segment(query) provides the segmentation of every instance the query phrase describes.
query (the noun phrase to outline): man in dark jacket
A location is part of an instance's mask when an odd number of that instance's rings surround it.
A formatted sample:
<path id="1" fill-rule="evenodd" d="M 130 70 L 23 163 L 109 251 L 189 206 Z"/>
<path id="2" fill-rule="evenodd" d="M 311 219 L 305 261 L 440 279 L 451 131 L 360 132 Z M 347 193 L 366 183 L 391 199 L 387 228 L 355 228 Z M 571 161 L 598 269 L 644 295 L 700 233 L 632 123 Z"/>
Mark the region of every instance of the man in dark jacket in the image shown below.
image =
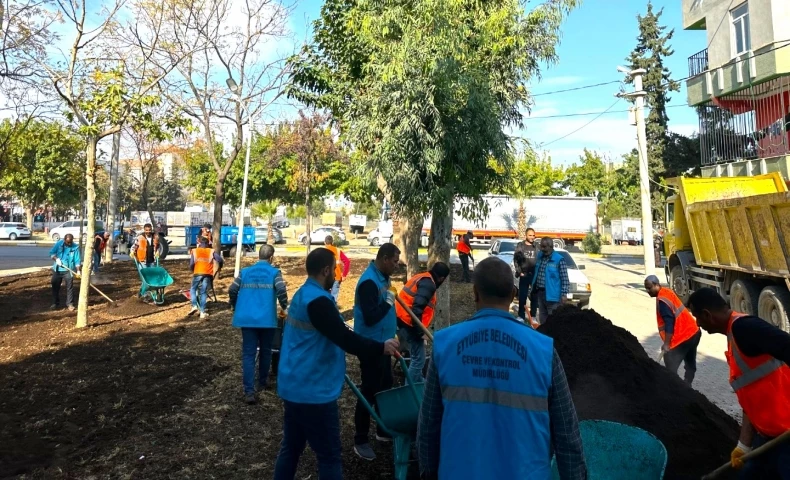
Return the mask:
<path id="1" fill-rule="evenodd" d="M 530 292 L 530 287 L 536 264 L 536 256 L 538 249 L 534 242 L 536 237 L 535 230 L 529 227 L 526 231 L 526 236 L 524 241 L 518 243 L 515 249 L 513 261 L 515 269 L 515 274 L 519 281 L 518 315 L 523 321 L 525 318 L 525 305 Z M 537 312 L 537 301 L 530 300 L 530 315 L 533 319 Z"/>
<path id="2" fill-rule="evenodd" d="M 430 325 L 434 315 L 437 290 L 449 275 L 450 269 L 445 263 L 437 262 L 429 272 L 424 272 L 411 277 L 397 295 L 410 309 L 427 329 Z M 423 372 L 425 361 L 425 349 L 423 331 L 418 325 L 413 324 L 413 319 L 400 303 L 396 303 L 396 310 L 399 340 L 407 344 L 410 357 L 409 374 L 412 380 L 419 382 L 424 381 Z"/>

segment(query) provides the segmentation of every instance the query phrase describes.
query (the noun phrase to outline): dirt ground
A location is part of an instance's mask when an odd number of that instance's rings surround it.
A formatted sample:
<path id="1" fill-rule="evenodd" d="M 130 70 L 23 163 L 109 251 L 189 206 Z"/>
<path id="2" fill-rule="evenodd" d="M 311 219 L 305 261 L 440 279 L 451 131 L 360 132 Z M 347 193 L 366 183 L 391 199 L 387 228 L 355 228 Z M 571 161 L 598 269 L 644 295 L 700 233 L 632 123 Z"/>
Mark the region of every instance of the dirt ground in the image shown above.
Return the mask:
<path id="1" fill-rule="evenodd" d="M 190 306 L 180 290 L 188 290 L 192 278 L 185 261 L 164 263 L 176 282 L 167 289 L 164 306 L 148 305 L 133 298 L 140 285 L 138 274 L 129 262 L 113 263 L 101 274 L 114 282 L 99 287 L 118 302 L 118 308 L 109 308 L 100 296 L 91 290 L 90 327 L 75 330 L 75 312 L 47 310 L 51 302 L 48 272 L 4 278 L 0 283 L 0 442 L 0 478 L 45 479 L 158 479 L 271 478 L 282 432 L 282 403 L 273 391 L 263 392 L 258 405 L 247 406 L 241 401 L 240 332 L 233 328 L 226 294 L 233 273 L 225 271 L 215 285 L 219 302 L 209 304 L 209 320 L 186 316 Z M 379 459 L 372 463 L 363 462 L 352 453 L 354 396 L 346 387 L 340 400 L 345 478 L 354 479 L 392 478 L 391 444 L 373 444 Z M 470 284 L 450 283 L 454 320 L 468 317 L 474 311 Z M 342 285 L 339 303 L 344 315 L 350 319 L 355 285 L 368 261 L 352 260 L 351 274 Z M 291 296 L 304 281 L 303 259 L 280 258 L 274 262 L 282 269 Z M 308 449 L 302 459 L 298 478 L 315 478 L 315 457 Z M 360 379 L 356 358 L 348 356 L 348 370 L 353 379 Z M 460 280 L 460 266 L 454 266 L 452 281 Z M 394 278 L 397 287 L 405 280 L 403 272 Z"/>

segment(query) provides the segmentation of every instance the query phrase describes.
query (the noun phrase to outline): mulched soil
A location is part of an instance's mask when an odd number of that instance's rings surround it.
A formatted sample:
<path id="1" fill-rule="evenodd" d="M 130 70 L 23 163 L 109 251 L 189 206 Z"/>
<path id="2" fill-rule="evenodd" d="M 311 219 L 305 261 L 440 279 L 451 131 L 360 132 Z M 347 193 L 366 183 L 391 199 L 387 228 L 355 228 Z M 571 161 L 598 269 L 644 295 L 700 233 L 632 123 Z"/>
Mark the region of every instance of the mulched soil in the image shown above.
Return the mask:
<path id="1" fill-rule="evenodd" d="M 702 395 L 648 356 L 636 338 L 626 330 L 616 326 L 592 310 L 580 310 L 574 307 L 565 307 L 557 312 L 538 330 L 552 338 L 566 372 L 579 419 L 598 419 L 619 422 L 639 427 L 653 434 L 662 441 L 668 452 L 667 478 L 698 478 L 729 461 L 730 452 L 738 440 L 739 426 L 733 419 Z"/>
<path id="2" fill-rule="evenodd" d="M 225 272 L 215 285 L 219 303 L 209 303 L 210 318 L 204 321 L 186 315 L 190 307 L 179 291 L 188 289 L 192 278 L 185 261 L 164 262 L 176 283 L 168 289 L 165 305 L 157 307 L 134 299 L 141 282 L 129 261 L 106 266 L 102 275 L 114 283 L 98 287 L 118 302 L 117 308 L 109 308 L 101 297 L 91 290 L 90 327 L 75 330 L 75 312 L 47 310 L 51 302 L 48 272 L 0 279 L 0 460 L 0 478 L 43 479 L 78 479 L 105 478 L 156 479 L 271 478 L 282 432 L 282 404 L 274 392 L 263 392 L 258 405 L 246 406 L 241 399 L 240 332 L 230 327 L 231 317 L 226 294 L 232 275 Z M 379 460 L 369 464 L 352 454 L 354 396 L 346 388 L 340 400 L 345 479 L 392 478 L 391 445 L 373 443 Z M 467 318 L 474 310 L 470 284 L 451 283 L 452 320 Z M 350 318 L 355 285 L 368 261 L 352 260 L 352 272 L 342 285 L 339 304 L 346 318 Z M 281 258 L 275 261 L 282 269 L 291 296 L 304 280 L 303 259 Z M 298 478 L 316 478 L 316 459 L 309 449 L 303 455 Z M 348 370 L 352 378 L 359 379 L 357 360 L 348 356 Z M 460 269 L 454 265 L 452 281 L 460 280 Z M 393 279 L 398 287 L 405 279 L 402 273 Z"/>

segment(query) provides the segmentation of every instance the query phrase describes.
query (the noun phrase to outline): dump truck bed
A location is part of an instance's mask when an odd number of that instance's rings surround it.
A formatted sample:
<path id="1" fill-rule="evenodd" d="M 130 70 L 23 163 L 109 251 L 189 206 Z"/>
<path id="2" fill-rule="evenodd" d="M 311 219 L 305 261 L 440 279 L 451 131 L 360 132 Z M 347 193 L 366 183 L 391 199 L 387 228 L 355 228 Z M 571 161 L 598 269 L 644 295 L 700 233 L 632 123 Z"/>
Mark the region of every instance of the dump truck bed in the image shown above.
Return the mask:
<path id="1" fill-rule="evenodd" d="M 682 178 L 679 182 L 679 193 L 682 200 L 697 265 L 729 269 L 750 273 L 781 277 L 790 276 L 790 193 L 781 175 L 776 173 L 752 177 L 707 178 L 701 179 Z"/>

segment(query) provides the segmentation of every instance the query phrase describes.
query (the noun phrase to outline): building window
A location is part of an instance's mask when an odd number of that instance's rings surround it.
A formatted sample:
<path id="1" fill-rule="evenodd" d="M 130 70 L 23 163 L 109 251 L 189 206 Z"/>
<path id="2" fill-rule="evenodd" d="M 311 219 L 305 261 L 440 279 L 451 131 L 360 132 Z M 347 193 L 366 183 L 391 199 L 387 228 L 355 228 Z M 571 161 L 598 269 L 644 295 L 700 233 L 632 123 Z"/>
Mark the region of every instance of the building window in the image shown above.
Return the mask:
<path id="1" fill-rule="evenodd" d="M 745 2 L 731 11 L 733 38 L 733 55 L 736 56 L 748 51 L 751 50 L 750 32 L 748 6 L 748 2 Z"/>

